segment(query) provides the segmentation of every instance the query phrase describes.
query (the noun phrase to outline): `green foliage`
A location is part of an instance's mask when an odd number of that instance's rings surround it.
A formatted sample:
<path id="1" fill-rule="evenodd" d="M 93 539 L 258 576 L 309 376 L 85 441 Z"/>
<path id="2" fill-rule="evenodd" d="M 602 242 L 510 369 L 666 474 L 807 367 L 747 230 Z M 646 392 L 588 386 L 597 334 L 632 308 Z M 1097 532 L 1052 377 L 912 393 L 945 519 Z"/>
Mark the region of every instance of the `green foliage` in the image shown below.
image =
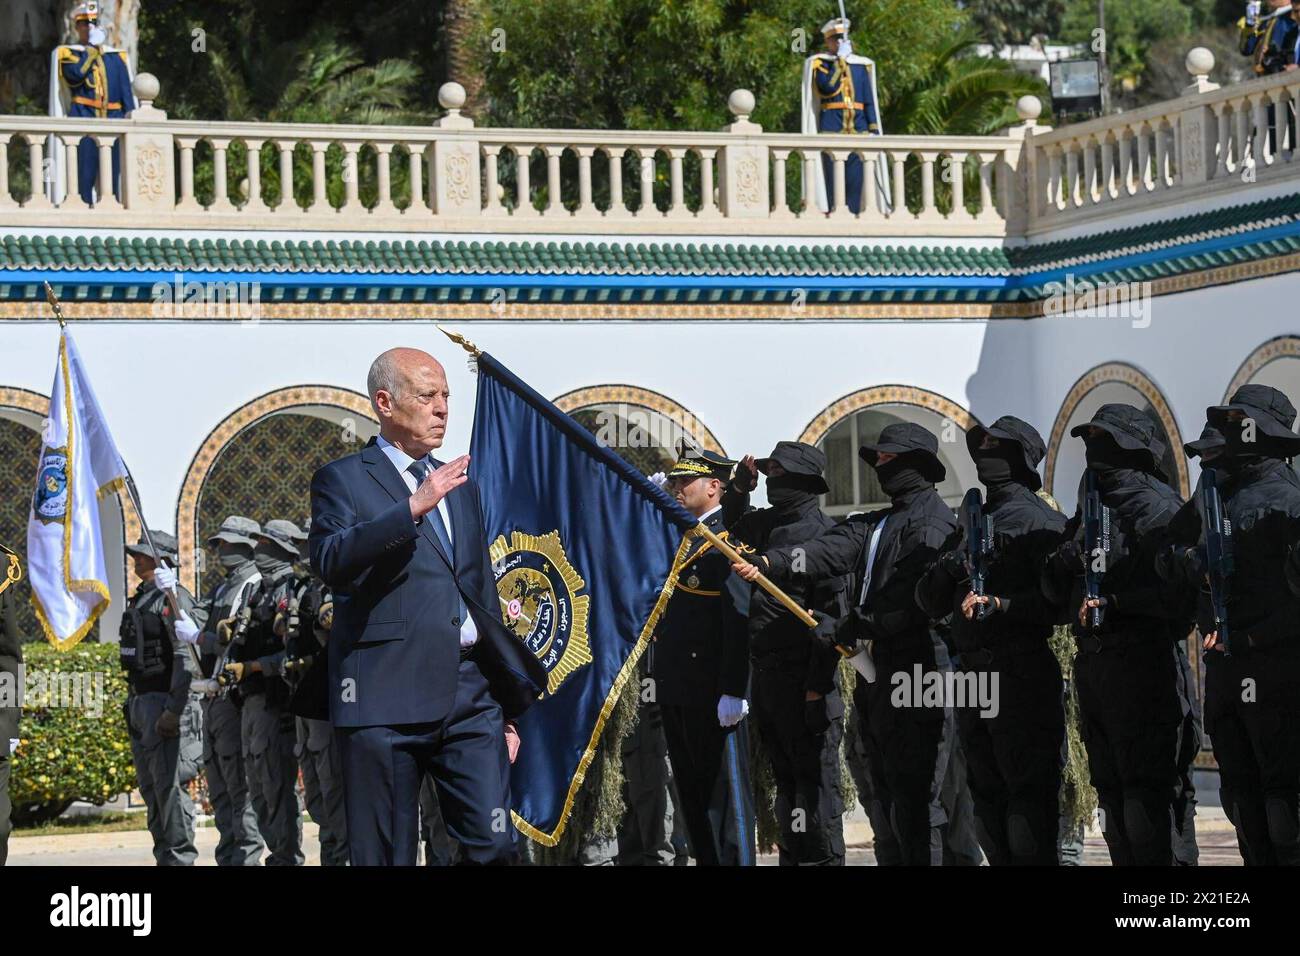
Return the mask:
<path id="1" fill-rule="evenodd" d="M 1044 35 L 1050 38 L 1057 37 L 1067 0 L 970 0 L 965 5 L 971 16 L 971 21 L 978 35 L 985 41 L 999 45 L 1026 43 L 1035 35 Z"/>
<path id="2" fill-rule="evenodd" d="M 554 0 L 541 5 L 533 0 L 482 0 L 477 30 L 491 102 L 491 121 L 498 126 L 633 129 L 712 129 L 730 121 L 725 102 L 733 88 L 752 89 L 758 102 L 752 119 L 772 131 L 793 131 L 799 128 L 800 85 L 804 58 L 824 48 L 819 28 L 835 10 L 823 0 Z M 949 0 L 885 0 L 871 5 L 848 4 L 857 51 L 878 63 L 887 131 L 893 90 L 913 87 L 924 80 L 931 63 L 925 52 L 943 46 L 965 21 L 965 14 Z"/>
<path id="3" fill-rule="evenodd" d="M 58 651 L 46 643 L 30 644 L 24 648 L 27 693 L 20 724 L 20 746 L 13 759 L 10 790 L 17 820 L 33 807 L 65 804 L 78 799 L 100 804 L 136 786 L 129 741 L 122 708 L 127 696 L 127 685 L 119 664 L 117 645 L 82 643 L 68 651 Z M 83 706 L 54 706 L 68 703 L 67 688 L 80 686 L 94 691 L 80 699 Z"/>
<path id="4" fill-rule="evenodd" d="M 1127 0 L 1106 5 L 1105 46 L 1112 85 L 1121 90 L 1137 88 L 1145 81 L 1152 49 L 1162 41 L 1172 38 L 1189 38 L 1215 21 L 1214 0 Z M 1096 0 L 1069 0 L 1061 28 L 1061 40 L 1071 43 L 1086 43 L 1095 53 L 1094 32 L 1098 25 Z"/>
<path id="5" fill-rule="evenodd" d="M 1081 717 L 1073 679 L 1075 643 L 1069 627 L 1061 626 L 1056 628 L 1049 644 L 1057 658 L 1067 689 L 1065 704 L 1067 757 L 1063 771 L 1060 801 L 1063 817 L 1077 824 L 1090 825 L 1097 806 L 1097 793 L 1091 782 L 1086 749 L 1081 736 Z"/>

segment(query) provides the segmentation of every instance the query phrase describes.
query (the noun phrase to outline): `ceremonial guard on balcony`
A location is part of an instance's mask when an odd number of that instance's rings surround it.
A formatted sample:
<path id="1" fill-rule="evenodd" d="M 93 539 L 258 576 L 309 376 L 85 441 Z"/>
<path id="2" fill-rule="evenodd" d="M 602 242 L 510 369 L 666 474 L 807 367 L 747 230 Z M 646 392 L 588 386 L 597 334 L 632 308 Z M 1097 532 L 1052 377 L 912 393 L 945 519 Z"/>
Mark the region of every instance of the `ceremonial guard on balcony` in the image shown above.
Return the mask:
<path id="1" fill-rule="evenodd" d="M 826 50 L 809 57 L 803 64 L 801 130 L 804 134 L 824 133 L 870 135 L 883 135 L 877 89 L 875 64 L 871 59 L 855 54 L 848 35 L 850 20 L 842 18 L 829 21 L 823 28 Z M 844 162 L 845 202 L 854 215 L 861 212 L 863 203 L 863 158 L 854 154 Z M 830 212 L 834 199 L 834 161 L 829 153 L 822 153 L 823 177 L 817 179 L 817 203 L 822 212 Z M 893 205 L 890 183 L 883 154 L 879 154 L 875 166 L 877 209 L 887 213 Z"/>
<path id="2" fill-rule="evenodd" d="M 56 117 L 87 118 L 125 118 L 135 107 L 130 64 L 126 52 L 106 45 L 107 34 L 98 24 L 99 4 L 93 0 L 77 5 L 72 16 L 79 43 L 57 46 L 52 54 L 49 96 L 49 114 Z M 99 148 L 94 138 L 87 135 L 81 139 L 77 151 L 77 181 L 79 194 L 86 204 L 96 203 L 99 171 Z M 61 202 L 65 194 L 67 172 L 62 165 L 65 152 L 61 139 L 52 135 L 47 141 L 47 155 L 50 160 L 47 188 L 53 201 Z M 120 198 L 120 142 L 114 142 L 112 149 L 112 179 L 114 195 Z"/>

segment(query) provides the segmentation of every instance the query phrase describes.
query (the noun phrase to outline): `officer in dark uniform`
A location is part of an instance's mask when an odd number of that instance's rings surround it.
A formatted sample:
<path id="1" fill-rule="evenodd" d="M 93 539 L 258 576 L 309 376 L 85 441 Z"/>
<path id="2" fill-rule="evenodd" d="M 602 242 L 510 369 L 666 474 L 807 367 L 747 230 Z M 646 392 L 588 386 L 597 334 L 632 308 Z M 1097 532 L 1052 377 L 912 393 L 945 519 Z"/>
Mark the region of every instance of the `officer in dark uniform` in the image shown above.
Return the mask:
<path id="1" fill-rule="evenodd" d="M 198 624 L 204 620 L 189 592 L 179 586 L 170 567 L 179 563 L 176 537 L 153 529 L 149 535 L 164 565 L 160 567 L 145 540 L 126 548 L 141 582 L 126 604 L 119 631 L 119 656 L 129 686 L 124 708 L 139 791 L 145 801 L 155 860 L 159 866 L 193 865 L 198 855 L 194 843 L 194 806 L 186 787 L 197 775 L 202 746 L 198 702 L 191 699 L 190 684 L 197 669 L 191 647 L 177 642 L 172 629 L 175 620 L 165 592 L 173 591 L 179 610 Z"/>
<path id="2" fill-rule="evenodd" d="M 842 820 L 844 811 L 839 756 L 844 708 L 835 677 L 840 655 L 830 640 L 816 640 L 809 628 L 767 592 L 755 587 L 750 596 L 749 630 L 754 716 L 776 780 L 775 816 L 781 831 L 778 844 L 780 865 L 843 865 L 845 856 Z M 764 459 L 745 458 L 723 497 L 723 517 L 733 540 L 757 551 L 813 540 L 836 524 L 821 509 L 818 496 L 830 490 L 823 476 L 825 457 L 819 449 L 804 443 L 783 441 Z M 774 582 L 803 607 L 822 612 L 831 624 L 847 613 L 846 578 L 774 578 Z M 749 492 L 756 486 L 758 471 L 765 475 L 769 508 L 747 510 Z"/>
<path id="3" fill-rule="evenodd" d="M 748 736 L 744 718 L 748 710 L 749 657 L 746 638 L 748 586 L 731 573 L 730 563 L 707 539 L 697 538 L 677 569 L 676 585 L 654 634 L 653 693 L 661 707 L 669 756 L 692 851 L 698 865 L 755 865 L 755 825 L 748 761 Z M 722 492 L 736 463 L 711 452 L 682 448 L 679 459 L 667 475 L 666 490 L 721 538 L 726 535 L 721 508 Z"/>
<path id="4" fill-rule="evenodd" d="M 346 866 L 349 860 L 341 760 L 328 717 L 326 649 L 333 620 L 333 598 L 327 586 L 307 570 L 306 532 L 299 532 L 299 571 L 295 583 L 286 636 L 286 678 L 291 686 L 289 709 L 296 717 L 297 742 L 296 753 L 302 772 L 307 809 L 318 825 L 322 866 Z"/>
<path id="5" fill-rule="evenodd" d="M 23 576 L 17 553 L 0 544 L 0 613 L 0 689 L 7 687 L 16 695 L 21 682 L 22 653 L 18 636 L 13 585 Z M 8 837 L 11 831 L 11 803 L 9 795 L 10 762 L 18 741 L 21 701 L 15 701 L 15 706 L 7 706 L 4 700 L 0 699 L 0 867 L 4 866 L 7 858 Z"/>
<path id="6" fill-rule="evenodd" d="M 1042 562 L 1057 547 L 1066 518 L 1035 493 L 1042 486 L 1037 470 L 1047 448 L 1034 427 L 1013 416 L 1003 416 L 987 429 L 977 425 L 967 432 L 967 447 L 986 492 L 982 516 L 991 523 L 992 544 L 982 596 L 973 592 L 964 523 L 949 548 L 922 577 L 917 590 L 918 603 L 935 619 L 950 617 L 957 669 L 971 681 L 994 688 L 998 704 L 996 713 L 984 714 L 975 700 L 957 708 L 958 733 L 965 756 L 981 846 L 991 865 L 1055 865 L 1064 735 L 1063 679 L 1049 644 L 1055 613 L 1042 597 L 1040 581 Z"/>
<path id="7" fill-rule="evenodd" d="M 1300 556 L 1295 549 L 1300 532 L 1300 481 L 1287 460 L 1300 453 L 1300 439 L 1291 431 L 1297 412 L 1287 396 L 1270 386 L 1255 384 L 1239 387 L 1227 405 L 1207 408 L 1208 422 L 1224 435 L 1224 451 L 1212 460 L 1231 530 L 1233 561 L 1227 607 L 1229 656 L 1215 627 L 1208 599 L 1203 529 L 1194 548 L 1176 544 L 1178 570 L 1201 588 L 1199 625 L 1204 637 L 1206 669 L 1205 725 L 1219 766 L 1222 805 L 1239 832 L 1239 849 L 1246 865 L 1300 865 L 1300 723 L 1297 719 L 1297 694 L 1300 689 Z"/>
<path id="8" fill-rule="evenodd" d="M 293 564 L 298 558 L 301 532 L 291 521 L 274 518 L 251 536 L 256 542 L 253 558 L 262 580 L 250 603 L 252 614 L 245 642 L 233 650 L 228 668 L 236 677 L 242 695 L 241 728 L 251 800 L 258 816 L 258 826 L 270 852 L 267 866 L 298 866 L 305 862 L 302 846 L 302 819 L 296 791 L 298 769 L 295 754 L 297 731 L 293 713 L 289 709 L 289 685 L 284 681 L 285 641 L 297 585 Z"/>
<path id="9" fill-rule="evenodd" d="M 249 792 L 241 730 L 241 694 L 237 686 L 217 686 L 234 640 L 242 640 L 247 628 L 240 621 L 261 578 L 253 558 L 255 542 L 251 535 L 261 530 L 258 523 L 246 517 L 234 515 L 226 517 L 217 533 L 208 540 L 227 576 L 209 593 L 202 607 L 207 619 L 202 628 L 181 620 L 173 628 L 180 641 L 195 643 L 199 649 L 204 672 L 203 727 L 203 756 L 208 793 L 220 837 L 215 853 L 217 865 L 258 865 L 264 846 Z"/>
<path id="10" fill-rule="evenodd" d="M 1174 800 L 1181 786 L 1179 759 L 1184 718 L 1177 647 L 1191 629 L 1186 589 L 1172 586 L 1156 572 L 1156 555 L 1169 544 L 1168 526 L 1182 503 L 1159 467 L 1164 450 L 1154 419 L 1131 405 L 1107 404 L 1070 433 L 1085 440 L 1088 471 L 1094 473 L 1104 507 L 1109 509 L 1109 550 L 1089 553 L 1082 514 L 1088 472 L 1080 482 L 1080 507 L 1065 527 L 1062 543 L 1044 566 L 1043 594 L 1073 626 L 1077 647 L 1075 679 L 1091 779 L 1098 792 L 1103 827 L 1113 865 L 1173 865 Z M 1088 566 L 1103 570 L 1100 598 L 1087 599 L 1084 572 Z M 1101 608 L 1101 625 L 1093 627 L 1091 609 Z"/>
<path id="11" fill-rule="evenodd" d="M 915 679 L 914 667 L 924 674 L 943 674 L 951 670 L 947 649 L 914 598 L 918 580 L 957 527 L 953 514 L 934 487 L 947 473 L 937 455 L 937 438 L 917 423 L 897 423 L 884 427 L 877 442 L 860 448 L 860 456 L 875 469 L 892 506 L 845 520 L 815 540 L 764 551 L 758 564 L 780 578 L 801 572 L 817 580 L 851 574 L 849 600 L 854 609 L 836 624 L 836 642 L 855 649 L 862 641 L 874 659 L 876 681 L 858 680 L 854 697 L 874 795 L 898 848 L 892 861 L 904 865 L 942 865 L 942 829 L 946 821 L 940 798 L 954 728 L 951 706 L 912 706 L 912 692 L 899 707 L 890 699 Z"/>

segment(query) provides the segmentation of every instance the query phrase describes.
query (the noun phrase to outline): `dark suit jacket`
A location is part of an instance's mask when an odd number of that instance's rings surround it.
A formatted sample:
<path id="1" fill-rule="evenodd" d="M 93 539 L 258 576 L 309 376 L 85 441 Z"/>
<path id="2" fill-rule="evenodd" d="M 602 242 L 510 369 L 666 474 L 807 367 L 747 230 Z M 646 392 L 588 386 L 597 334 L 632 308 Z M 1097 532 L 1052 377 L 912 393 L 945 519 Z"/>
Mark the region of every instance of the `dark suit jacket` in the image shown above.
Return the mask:
<path id="1" fill-rule="evenodd" d="M 477 625 L 479 640 L 474 655 L 507 719 L 520 715 L 545 688 L 545 672 L 538 660 L 504 627 L 488 553 L 477 487 L 471 479 L 453 491 L 446 499 L 451 522 L 454 555 L 446 555 L 426 517 L 418 526 L 410 519 L 408 486 L 373 439 L 361 452 L 327 464 L 315 473 L 312 483 L 312 518 L 309 547 L 312 569 L 334 592 L 334 620 L 328 647 L 330 718 L 336 727 L 356 727 L 431 722 L 446 718 L 455 698 L 459 665 L 460 597 Z"/>

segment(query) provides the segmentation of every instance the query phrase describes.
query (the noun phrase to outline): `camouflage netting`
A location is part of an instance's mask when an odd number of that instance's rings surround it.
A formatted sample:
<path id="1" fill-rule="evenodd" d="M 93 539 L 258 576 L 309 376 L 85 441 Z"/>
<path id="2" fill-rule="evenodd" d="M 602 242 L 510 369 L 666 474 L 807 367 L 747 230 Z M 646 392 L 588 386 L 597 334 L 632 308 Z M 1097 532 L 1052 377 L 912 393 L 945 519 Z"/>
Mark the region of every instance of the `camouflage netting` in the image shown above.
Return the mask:
<path id="1" fill-rule="evenodd" d="M 529 845 L 533 862 L 538 865 L 576 865 L 583 847 L 614 839 L 624 812 L 622 743 L 635 727 L 638 716 L 639 679 L 632 679 L 626 683 L 604 728 L 594 757 L 576 795 L 568 823 L 558 845 L 554 847 L 546 847 L 536 843 Z"/>

